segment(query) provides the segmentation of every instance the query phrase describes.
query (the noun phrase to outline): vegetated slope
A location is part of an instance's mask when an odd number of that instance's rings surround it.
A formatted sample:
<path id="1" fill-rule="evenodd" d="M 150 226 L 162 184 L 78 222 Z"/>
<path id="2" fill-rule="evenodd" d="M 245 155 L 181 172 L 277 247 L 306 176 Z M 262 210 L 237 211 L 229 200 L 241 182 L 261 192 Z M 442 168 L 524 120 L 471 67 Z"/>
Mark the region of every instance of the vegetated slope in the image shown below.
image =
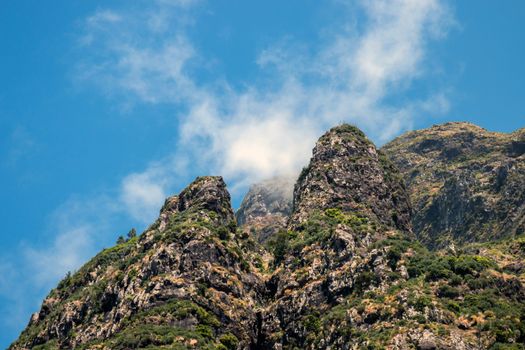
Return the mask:
<path id="1" fill-rule="evenodd" d="M 162 348 L 236 349 L 248 347 L 253 338 L 254 310 L 260 300 L 262 284 L 253 266 L 256 262 L 254 242 L 236 235 L 236 226 L 229 195 L 221 177 L 200 177 L 178 196 L 168 198 L 157 221 L 139 237 L 103 251 L 74 274 L 63 280 L 46 298 L 40 311 L 32 317 L 30 324 L 11 349 L 89 348 L 126 349 L 153 347 Z"/>
<path id="2" fill-rule="evenodd" d="M 323 135 L 314 148 L 312 159 L 299 178 L 294 191 L 293 208 L 287 227 L 268 237 L 265 251 L 246 230 L 236 228 L 229 196 L 221 177 L 200 177 L 180 194 L 167 200 L 157 221 L 139 237 L 103 251 L 76 273 L 66 278 L 50 294 L 11 349 L 252 349 L 522 349 L 525 341 L 525 291 L 522 284 L 525 279 L 525 238 L 514 238 L 496 242 L 470 244 L 440 251 L 429 251 L 415 240 L 411 225 L 411 207 L 407 190 L 396 167 L 355 127 L 342 124 Z M 267 264 L 268 251 L 274 258 Z"/>
<path id="3" fill-rule="evenodd" d="M 494 347 L 499 348 L 524 341 L 524 291 L 517 268 L 513 272 L 491 258 L 485 251 L 472 250 L 432 253 L 414 240 L 410 225 L 410 206 L 404 186 L 396 169 L 358 129 L 344 125 L 331 130 L 321 138 L 314 149 L 312 160 L 299 179 L 294 193 L 294 209 L 287 232 L 282 232 L 270 241 L 274 252 L 276 271 L 268 284 L 273 296 L 265 310 L 258 343 L 260 349 L 274 348 L 293 349 L 474 349 Z M 507 255 L 508 260 L 518 261 L 522 247 Z"/>
<path id="4" fill-rule="evenodd" d="M 508 134 L 491 132 L 469 123 L 447 123 L 427 129 L 410 132 L 397 138 L 383 147 L 383 151 L 389 156 L 400 170 L 406 181 L 414 211 L 413 224 L 415 233 L 422 242 L 432 248 L 444 247 L 453 242 L 458 243 L 485 241 L 520 235 L 525 231 L 525 150 L 525 133 L 524 129 Z"/>

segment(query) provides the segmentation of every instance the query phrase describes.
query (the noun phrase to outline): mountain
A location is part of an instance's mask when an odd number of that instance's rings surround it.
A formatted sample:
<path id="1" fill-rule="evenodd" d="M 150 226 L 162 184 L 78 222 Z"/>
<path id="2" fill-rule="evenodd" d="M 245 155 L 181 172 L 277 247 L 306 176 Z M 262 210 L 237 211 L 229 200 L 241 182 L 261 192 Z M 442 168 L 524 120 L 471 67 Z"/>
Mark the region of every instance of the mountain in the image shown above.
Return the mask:
<path id="1" fill-rule="evenodd" d="M 252 350 L 337 349 L 461 349 L 523 349 L 525 341 L 525 238 L 516 232 L 496 241 L 462 243 L 442 249 L 429 250 L 417 240 L 421 232 L 415 229 L 418 206 L 411 205 L 411 198 L 415 198 L 414 181 L 406 181 L 408 164 L 399 172 L 396 166 L 402 158 L 387 157 L 399 140 L 379 151 L 358 128 L 344 124 L 331 129 L 318 140 L 309 164 L 304 168 L 294 187 L 291 209 L 285 209 L 282 193 L 273 198 L 267 190 L 272 185 L 252 188 L 236 217 L 243 227 L 237 226 L 224 180 L 219 177 L 199 177 L 178 195 L 167 199 L 156 222 L 140 235 L 103 251 L 75 273 L 66 277 L 49 295 L 11 349 L 248 349 Z M 285 219 L 260 245 L 258 231 L 247 228 L 251 220 L 278 214 Z M 519 161 L 517 141 L 511 141 L 515 161 Z"/>
<path id="2" fill-rule="evenodd" d="M 525 227 L 525 150 L 525 128 L 509 134 L 491 132 L 469 123 L 447 123 L 427 129 L 410 132 L 399 137 L 383 147 L 383 151 L 389 156 L 400 170 L 406 181 L 414 211 L 413 226 L 418 239 L 431 248 L 441 248 L 453 243 L 478 242 L 516 236 L 524 233 Z"/>
<path id="3" fill-rule="evenodd" d="M 35 315 L 12 349 L 66 349 L 121 349 L 170 346 L 174 348 L 229 349 L 248 347 L 254 337 L 253 326 L 256 322 L 255 308 L 260 304 L 263 285 L 253 266 L 257 263 L 252 241 L 237 236 L 235 220 L 226 186 L 221 177 L 202 177 L 197 179 L 178 195 L 167 199 L 156 222 L 141 235 L 100 253 L 73 275 L 65 278 L 44 300 L 41 310 Z"/>
<path id="4" fill-rule="evenodd" d="M 279 231 L 286 228 L 287 222 L 292 210 L 293 193 L 293 189 L 295 181 L 295 177 L 277 177 L 252 185 L 243 200 L 239 209 L 236 213 L 237 224 L 245 231 L 255 236 L 259 242 L 263 243 L 270 237 Z"/>

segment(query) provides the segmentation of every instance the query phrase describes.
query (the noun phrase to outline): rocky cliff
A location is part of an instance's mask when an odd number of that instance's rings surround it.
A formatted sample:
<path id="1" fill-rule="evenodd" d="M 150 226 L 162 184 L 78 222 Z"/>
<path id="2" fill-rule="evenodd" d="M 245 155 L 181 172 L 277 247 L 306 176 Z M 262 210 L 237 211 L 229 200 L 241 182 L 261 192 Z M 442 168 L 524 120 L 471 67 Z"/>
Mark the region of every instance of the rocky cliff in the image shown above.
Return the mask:
<path id="1" fill-rule="evenodd" d="M 293 189 L 295 181 L 295 177 L 277 177 L 252 185 L 244 198 L 236 215 L 238 225 L 246 232 L 255 236 L 259 242 L 263 243 L 270 237 L 280 230 L 285 229 L 290 215 L 292 211 Z"/>
<path id="2" fill-rule="evenodd" d="M 454 243 L 485 241 L 520 235 L 525 231 L 525 150 L 525 133 L 523 129 L 509 134 L 491 132 L 469 123 L 448 123 L 423 130 L 408 133 L 396 139 L 383 147 L 383 151 L 390 157 L 400 170 L 406 181 L 414 209 L 413 228 L 419 239 L 431 248 L 439 248 Z"/>
<path id="3" fill-rule="evenodd" d="M 156 222 L 140 236 L 101 252 L 72 276 L 66 277 L 44 301 L 41 310 L 33 316 L 28 327 L 11 349 L 41 348 L 50 349 L 122 349 L 154 347 L 217 349 L 248 348 L 254 338 L 255 308 L 261 301 L 263 285 L 254 267 L 256 250 L 250 240 L 238 236 L 229 196 L 221 177 L 200 177 L 179 195 L 167 199 Z"/>
<path id="4" fill-rule="evenodd" d="M 177 196 L 168 198 L 157 221 L 142 234 L 100 253 L 73 275 L 67 276 L 50 294 L 11 349 L 275 349 L 397 349 L 522 349 L 525 341 L 525 237 L 514 237 L 494 242 L 464 244 L 447 250 L 429 251 L 415 239 L 411 224 L 413 220 L 410 197 L 417 199 L 410 180 L 408 189 L 395 165 L 355 127 L 343 124 L 330 130 L 317 141 L 310 161 L 294 187 L 292 211 L 286 225 L 270 234 L 263 248 L 249 231 L 237 227 L 225 184 L 220 177 L 199 177 Z M 251 218 L 274 213 L 273 200 L 266 202 L 254 195 L 237 217 L 245 225 Z M 516 143 L 510 143 L 514 160 L 520 157 Z M 407 168 L 396 158 L 406 175 Z"/>

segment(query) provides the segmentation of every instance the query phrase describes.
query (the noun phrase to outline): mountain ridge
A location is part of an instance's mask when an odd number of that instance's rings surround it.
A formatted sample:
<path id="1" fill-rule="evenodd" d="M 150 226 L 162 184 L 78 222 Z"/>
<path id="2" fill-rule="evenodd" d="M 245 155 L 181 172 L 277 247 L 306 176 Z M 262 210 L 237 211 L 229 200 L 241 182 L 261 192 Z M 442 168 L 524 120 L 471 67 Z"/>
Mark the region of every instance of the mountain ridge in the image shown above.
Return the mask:
<path id="1" fill-rule="evenodd" d="M 265 203 L 261 190 L 245 211 L 246 215 L 270 217 L 278 212 L 280 223 L 260 245 L 258 235 L 249 229 L 249 220 L 239 220 L 247 227 L 238 227 L 226 185 L 221 177 L 199 177 L 178 195 L 167 198 L 157 220 L 140 235 L 103 251 L 52 290 L 19 338 L 10 349 L 264 349 L 465 349 L 518 349 L 525 340 L 525 238 L 519 235 L 499 235 L 493 242 L 449 241 L 456 245 L 430 251 L 414 238 L 425 239 L 414 220 L 419 209 L 414 183 L 425 188 L 426 182 L 416 182 L 410 177 L 412 156 L 432 166 L 432 158 L 441 157 L 439 163 L 453 162 L 448 171 L 455 170 L 456 160 L 465 153 L 471 156 L 469 166 L 480 161 L 475 159 L 484 148 L 480 140 L 493 140 L 493 135 L 471 125 L 456 123 L 433 129 L 444 141 L 437 147 L 433 140 L 434 135 L 406 134 L 378 150 L 360 129 L 346 124 L 329 129 L 317 142 L 310 161 L 295 184 L 291 211 L 281 204 L 286 195 Z M 505 161 L 514 161 L 515 169 L 521 170 L 521 151 L 522 129 L 504 143 L 497 143 L 491 159 L 481 161 L 489 165 L 502 152 L 508 152 Z M 431 156 L 421 157 L 418 152 L 430 148 Z M 476 146 L 465 150 L 464 144 Z M 464 198 L 473 198 L 469 191 Z"/>
<path id="2" fill-rule="evenodd" d="M 430 128 L 407 133 L 386 144 L 382 149 L 394 162 L 405 178 L 415 212 L 413 220 L 415 232 L 419 239 L 431 248 L 443 248 L 448 242 L 463 243 L 478 241 L 486 241 L 518 235 L 525 231 L 525 197 L 521 189 L 525 184 L 525 134 L 523 128 L 510 133 L 501 133 L 491 132 L 470 123 L 455 123 L 437 125 Z"/>

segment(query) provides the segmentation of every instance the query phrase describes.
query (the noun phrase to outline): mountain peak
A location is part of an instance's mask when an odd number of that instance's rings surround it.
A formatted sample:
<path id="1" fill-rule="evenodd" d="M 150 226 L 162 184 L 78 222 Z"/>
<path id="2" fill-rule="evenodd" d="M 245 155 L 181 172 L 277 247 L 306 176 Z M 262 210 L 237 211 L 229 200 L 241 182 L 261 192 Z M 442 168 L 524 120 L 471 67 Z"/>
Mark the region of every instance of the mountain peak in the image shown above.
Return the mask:
<path id="1" fill-rule="evenodd" d="M 231 200 L 230 195 L 226 188 L 226 184 L 221 176 L 202 176 L 197 178 L 178 195 L 167 198 L 161 210 L 161 219 L 166 218 L 176 213 L 192 211 L 212 211 L 219 215 L 214 215 L 219 221 L 219 223 L 226 224 L 234 220 L 234 216 L 231 207 Z"/>
<path id="2" fill-rule="evenodd" d="M 525 340 L 525 300 L 523 252 L 525 238 L 521 237 L 480 244 L 463 243 L 522 235 L 525 227 L 525 147 L 519 132 L 512 134 L 492 133 L 467 123 L 450 123 L 400 137 L 384 148 L 403 171 L 403 178 L 396 167 L 358 128 L 345 124 L 332 128 L 318 140 L 310 162 L 295 184 L 292 209 L 289 179 L 274 179 L 252 186 L 237 216 L 243 232 L 236 227 L 225 182 L 218 176 L 198 177 L 178 195 L 167 198 L 158 220 L 139 236 L 134 235 L 101 252 L 73 274 L 68 274 L 44 301 L 43 306 L 10 349 L 213 349 L 217 350 L 386 348 L 393 349 L 517 349 Z M 447 250 L 431 253 L 411 236 L 411 219 L 418 238 L 430 246 L 449 246 Z M 270 228 L 271 234 L 262 247 L 253 238 L 261 228 Z M 403 181 L 405 179 L 417 209 L 413 218 Z"/>
<path id="3" fill-rule="evenodd" d="M 400 136 L 383 147 L 383 151 L 388 154 L 398 167 L 406 180 L 415 213 L 413 220 L 414 231 L 420 240 L 431 248 L 443 248 L 451 243 L 460 244 L 467 242 L 492 240 L 515 235 L 525 231 L 523 212 L 524 208 L 524 199 L 523 192 L 525 143 L 523 139 L 523 129 L 510 133 L 492 132 L 471 123 L 455 122 L 435 125 L 430 128 L 410 132 Z"/>
<path id="4" fill-rule="evenodd" d="M 296 228 L 306 221 L 313 212 L 336 208 L 348 212 L 358 213 L 383 225 L 409 232 L 410 228 L 410 207 L 403 183 L 396 170 L 389 161 L 364 134 L 361 130 L 354 126 L 343 124 L 331 129 L 320 138 L 313 150 L 313 155 L 309 165 L 303 170 L 294 189 L 294 209 L 290 223 L 290 228 Z"/>

